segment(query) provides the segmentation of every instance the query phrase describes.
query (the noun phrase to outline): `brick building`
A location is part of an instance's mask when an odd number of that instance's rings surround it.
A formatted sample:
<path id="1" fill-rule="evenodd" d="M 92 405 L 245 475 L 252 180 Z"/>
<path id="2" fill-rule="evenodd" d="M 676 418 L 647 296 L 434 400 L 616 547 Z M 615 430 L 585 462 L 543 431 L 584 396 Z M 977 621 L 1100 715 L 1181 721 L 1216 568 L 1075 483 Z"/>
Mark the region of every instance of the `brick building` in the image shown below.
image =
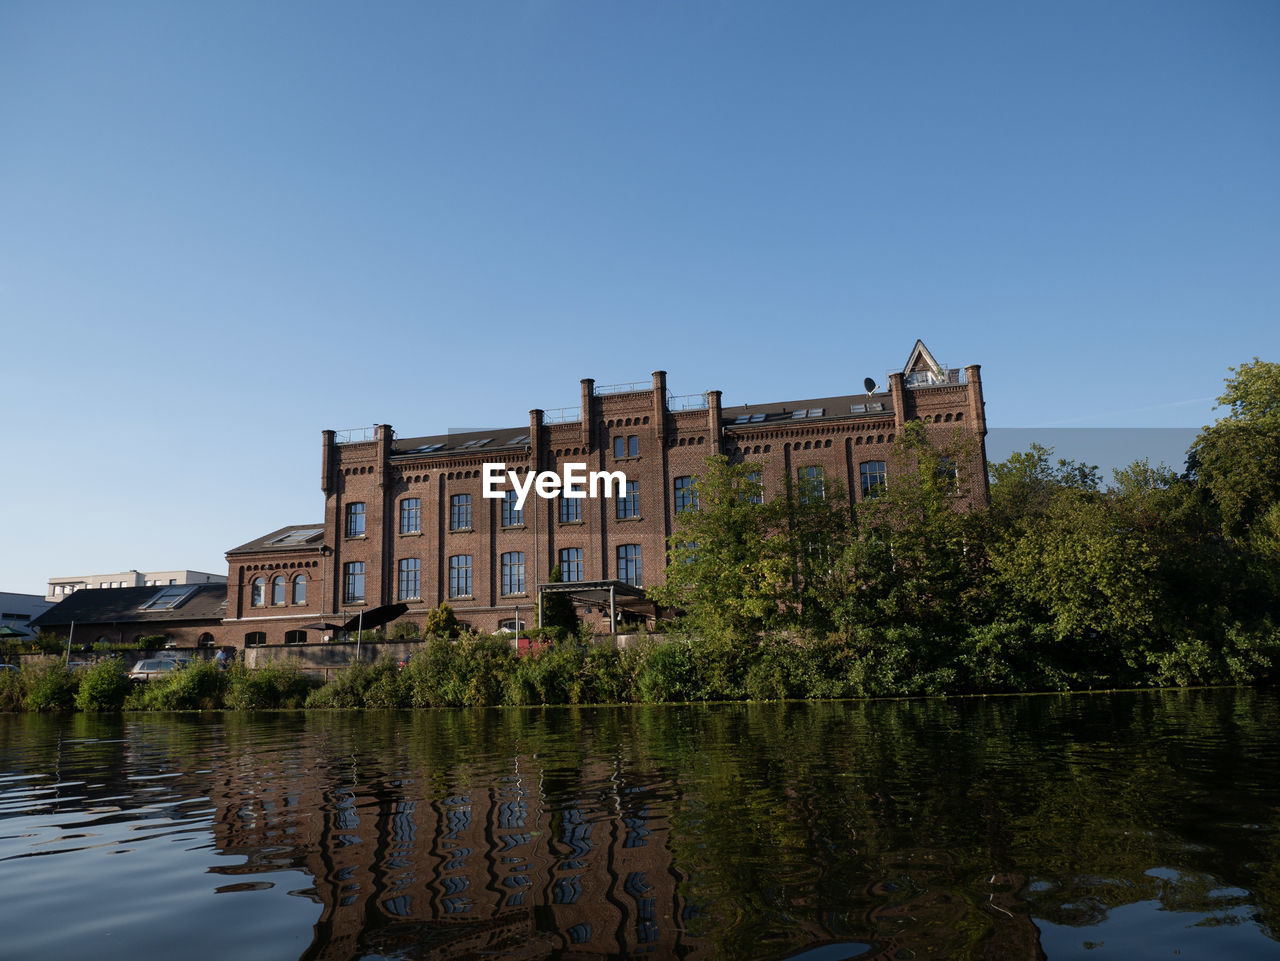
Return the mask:
<path id="1" fill-rule="evenodd" d="M 677 530 L 677 512 L 693 503 L 692 483 L 712 453 L 759 464 L 766 498 L 780 495 L 788 477 L 817 476 L 842 481 L 855 503 L 892 481 L 892 443 L 906 421 L 919 418 L 939 441 L 962 434 L 976 441 L 970 463 L 957 465 L 971 480 L 972 497 L 986 499 L 985 418 L 979 367 L 944 368 L 918 340 L 902 370 L 890 373 L 885 391 L 870 384 L 864 393 L 725 407 L 719 390 L 681 397 L 670 395 L 663 370 L 646 383 L 606 386 L 582 379 L 579 407 L 561 411 L 530 410 L 528 423 L 499 429 L 399 438 L 388 424 L 357 432 L 323 431 L 321 474 L 326 509 L 322 523 L 288 526 L 230 551 L 225 642 L 248 644 L 321 641 L 325 622 L 345 622 L 359 613 L 402 601 L 414 621 L 442 602 L 451 604 L 461 621 L 478 630 L 514 629 L 536 621 L 537 589 L 559 565 L 565 581 L 582 585 L 577 600 L 605 631 L 600 609 L 612 602 L 640 617 L 656 615 L 642 588 L 663 582 L 667 538 Z M 482 465 L 499 461 L 523 480 L 533 471 L 564 475 L 568 464 L 625 475 L 625 486 L 612 497 L 544 499 L 532 491 L 519 511 L 512 492 L 501 500 L 483 497 Z"/>

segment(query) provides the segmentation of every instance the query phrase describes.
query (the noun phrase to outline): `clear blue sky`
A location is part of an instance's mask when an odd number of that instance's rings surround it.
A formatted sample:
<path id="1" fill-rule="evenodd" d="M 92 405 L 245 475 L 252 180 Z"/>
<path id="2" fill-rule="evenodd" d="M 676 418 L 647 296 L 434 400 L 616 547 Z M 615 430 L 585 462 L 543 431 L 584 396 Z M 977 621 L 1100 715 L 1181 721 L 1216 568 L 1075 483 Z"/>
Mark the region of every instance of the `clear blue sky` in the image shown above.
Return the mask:
<path id="1" fill-rule="evenodd" d="M 0 590 L 42 593 L 47 576 L 178 567 L 225 571 L 224 550 L 281 525 L 320 519 L 320 430 L 389 422 L 403 435 L 526 422 L 528 408 L 576 404 L 580 377 L 629 382 L 666 368 L 675 393 L 721 388 L 726 404 L 838 394 L 903 363 L 918 336 L 947 364 L 982 363 L 993 427 L 1198 426 L 1207 422 L 1229 364 L 1280 357 L 1280 6 L 1270 0 L 1033 3 L 709 2 L 202 3 L 0 0 L 0 420 L 4 449 Z"/>

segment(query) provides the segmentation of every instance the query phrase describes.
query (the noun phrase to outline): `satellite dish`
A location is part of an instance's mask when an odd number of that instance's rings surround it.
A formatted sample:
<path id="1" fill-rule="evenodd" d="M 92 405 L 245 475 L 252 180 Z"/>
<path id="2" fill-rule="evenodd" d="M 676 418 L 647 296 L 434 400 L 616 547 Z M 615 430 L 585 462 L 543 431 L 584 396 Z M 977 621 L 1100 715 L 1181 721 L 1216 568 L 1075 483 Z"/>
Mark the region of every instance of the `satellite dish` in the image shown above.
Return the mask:
<path id="1" fill-rule="evenodd" d="M 871 394 L 875 392 L 878 386 L 872 377 L 866 377 L 864 380 L 864 387 L 867 394 Z"/>

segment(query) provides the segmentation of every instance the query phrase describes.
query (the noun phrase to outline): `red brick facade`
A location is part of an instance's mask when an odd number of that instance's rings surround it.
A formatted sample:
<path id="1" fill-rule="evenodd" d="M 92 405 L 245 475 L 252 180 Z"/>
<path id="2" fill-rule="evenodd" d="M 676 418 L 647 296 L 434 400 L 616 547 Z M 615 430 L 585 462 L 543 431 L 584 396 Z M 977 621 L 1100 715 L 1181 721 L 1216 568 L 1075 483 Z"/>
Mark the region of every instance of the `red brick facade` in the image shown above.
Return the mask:
<path id="1" fill-rule="evenodd" d="M 285 632 L 319 620 L 337 622 L 385 604 L 404 601 L 414 622 L 443 601 L 470 627 L 487 632 L 518 616 L 526 625 L 536 622 L 536 585 L 547 580 L 563 549 L 581 549 L 581 580 L 619 579 L 618 548 L 639 546 L 641 587 L 663 581 L 667 538 L 676 530 L 675 479 L 698 476 L 707 457 L 717 453 L 760 465 L 767 498 L 778 496 L 800 469 L 813 466 L 845 485 L 854 502 L 862 499 L 861 464 L 869 462 L 892 464 L 891 449 L 897 433 L 909 419 L 923 420 L 929 435 L 942 443 L 962 434 L 976 440 L 970 462 L 960 465 L 974 500 L 986 499 L 985 423 L 979 367 L 943 370 L 918 342 L 904 372 L 893 374 L 886 392 L 722 409 L 720 391 L 669 404 L 665 371 L 654 372 L 651 384 L 612 389 L 581 381 L 581 409 L 553 424 L 541 410 L 531 410 L 527 427 L 399 440 L 387 424 L 354 439 L 323 431 L 321 482 L 326 501 L 322 536 L 293 548 L 259 541 L 231 552 L 225 642 L 242 644 L 248 632 L 263 632 L 267 643 L 283 643 Z M 530 490 L 520 523 L 503 526 L 503 500 L 482 497 L 482 464 L 500 462 L 522 475 L 534 470 L 563 473 L 565 463 L 585 463 L 588 471 L 621 471 L 638 485 L 636 517 L 619 518 L 615 498 L 583 498 L 580 519 L 560 520 L 558 499 L 543 499 Z M 502 555 L 523 553 L 523 590 L 503 591 Z M 470 593 L 450 592 L 450 558 L 470 558 Z M 418 562 L 417 596 L 400 596 L 399 562 Z M 456 495 L 470 496 L 470 523 L 451 524 L 451 502 Z M 363 601 L 343 580 L 352 565 L 363 565 Z M 294 604 L 290 584 L 302 572 L 308 579 L 305 603 Z M 285 604 L 272 603 L 272 582 L 285 578 Z M 253 579 L 264 577 L 264 604 L 253 604 Z M 363 525 L 360 531 L 347 532 L 352 504 Z M 418 500 L 417 525 L 405 501 Z M 306 640 L 320 640 L 319 632 L 309 631 Z"/>

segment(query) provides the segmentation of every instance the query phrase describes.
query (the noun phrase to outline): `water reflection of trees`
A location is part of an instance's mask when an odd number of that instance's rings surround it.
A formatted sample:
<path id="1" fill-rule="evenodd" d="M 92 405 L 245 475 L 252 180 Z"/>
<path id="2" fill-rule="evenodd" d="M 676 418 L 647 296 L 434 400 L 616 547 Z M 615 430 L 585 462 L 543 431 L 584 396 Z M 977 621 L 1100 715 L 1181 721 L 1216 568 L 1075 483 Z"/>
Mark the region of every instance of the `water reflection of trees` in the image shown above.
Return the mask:
<path id="1" fill-rule="evenodd" d="M 1279 888 L 1277 697 L 1248 691 L 1187 692 L 932 701 L 344 714 L 129 718 L 112 738 L 83 716 L 61 721 L 29 717 L 21 725 L 68 724 L 102 773 L 91 790 L 117 799 L 137 794 L 139 773 L 183 772 L 174 798 L 202 791 L 212 800 L 218 850 L 243 856 L 242 866 L 213 868 L 242 884 L 282 866 L 307 871 L 321 915 L 305 958 L 386 956 L 455 957 L 490 949 L 511 957 L 585 958 L 646 952 L 665 957 L 779 957 L 832 939 L 869 942 L 874 956 L 1034 958 L 1040 955 L 1033 917 L 1082 927 L 1097 923 L 1118 906 L 1147 900 L 1206 919 L 1239 918 L 1246 906 L 1271 937 Z M 29 737 L 5 724 L 0 744 L 12 758 Z"/>

